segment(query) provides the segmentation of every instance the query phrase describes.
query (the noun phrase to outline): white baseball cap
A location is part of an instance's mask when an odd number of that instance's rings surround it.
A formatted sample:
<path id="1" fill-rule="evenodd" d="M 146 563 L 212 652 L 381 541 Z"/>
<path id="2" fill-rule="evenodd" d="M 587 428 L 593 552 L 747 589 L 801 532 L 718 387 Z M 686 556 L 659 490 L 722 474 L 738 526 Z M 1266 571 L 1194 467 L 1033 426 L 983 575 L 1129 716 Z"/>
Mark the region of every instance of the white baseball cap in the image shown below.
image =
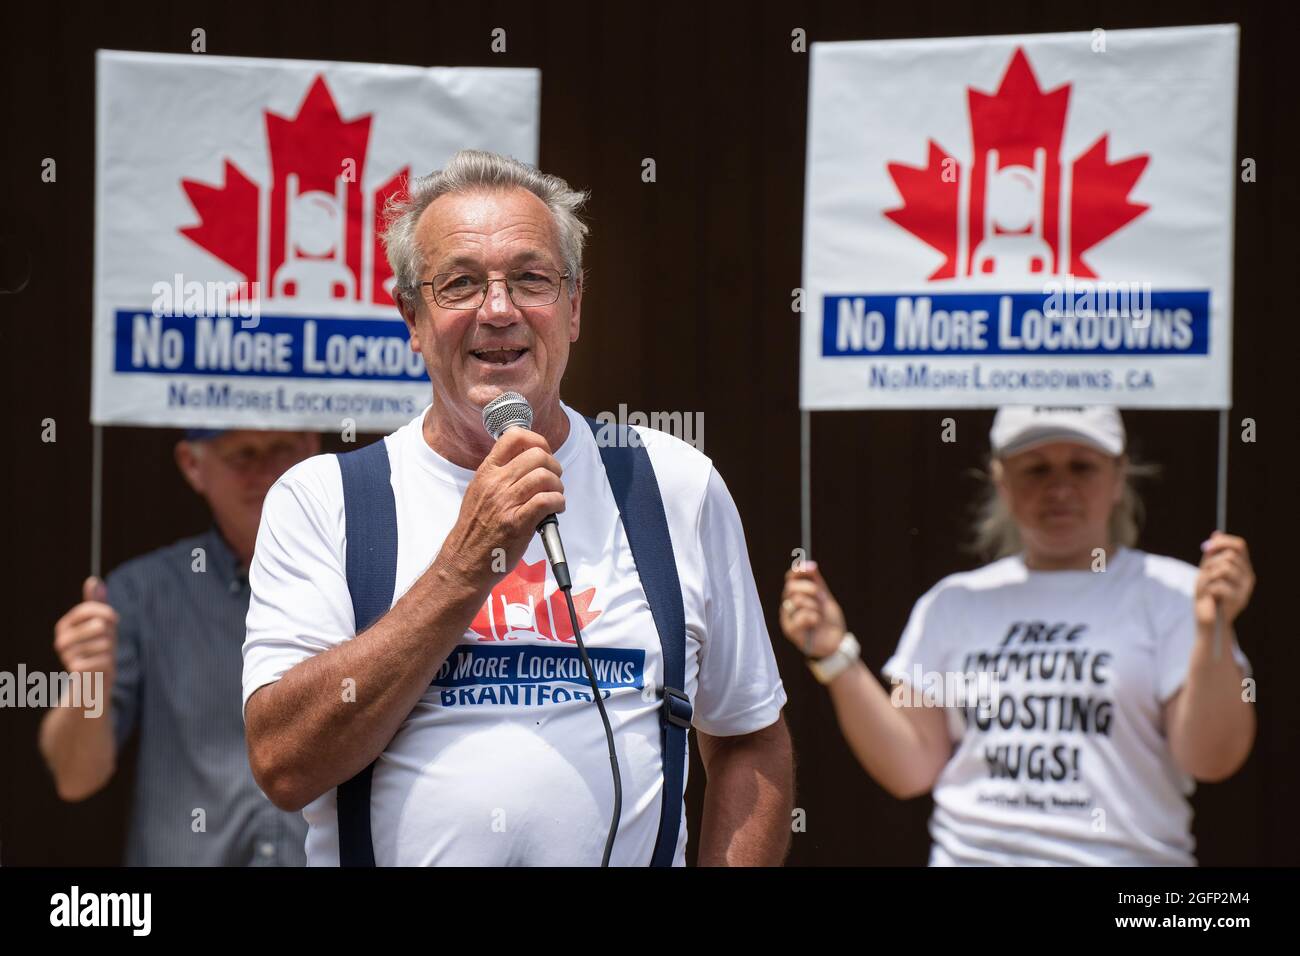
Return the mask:
<path id="1" fill-rule="evenodd" d="M 990 432 L 990 443 L 995 457 L 1005 457 L 1039 445 L 1057 441 L 1068 441 L 1082 443 L 1111 456 L 1123 454 L 1126 440 L 1124 425 L 1117 409 L 1111 406 L 1084 406 L 1062 407 L 1036 406 L 1003 406 L 997 411 Z"/>

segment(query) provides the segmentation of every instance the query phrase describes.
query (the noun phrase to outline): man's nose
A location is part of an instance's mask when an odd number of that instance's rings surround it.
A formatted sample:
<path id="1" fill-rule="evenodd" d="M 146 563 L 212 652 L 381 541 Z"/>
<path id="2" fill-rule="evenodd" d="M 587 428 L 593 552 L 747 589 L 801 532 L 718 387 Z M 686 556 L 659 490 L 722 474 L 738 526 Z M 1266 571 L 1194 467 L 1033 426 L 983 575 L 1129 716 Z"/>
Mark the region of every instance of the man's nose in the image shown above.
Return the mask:
<path id="1" fill-rule="evenodd" d="M 247 476 L 250 486 L 254 489 L 260 489 L 264 495 L 286 470 L 282 462 L 278 456 L 272 453 L 268 453 L 259 456 L 249 470 Z"/>
<path id="2" fill-rule="evenodd" d="M 488 281 L 484 302 L 479 311 L 479 320 L 495 326 L 503 326 L 511 324 L 518 319 L 518 311 L 509 294 L 506 281 L 501 278 Z"/>

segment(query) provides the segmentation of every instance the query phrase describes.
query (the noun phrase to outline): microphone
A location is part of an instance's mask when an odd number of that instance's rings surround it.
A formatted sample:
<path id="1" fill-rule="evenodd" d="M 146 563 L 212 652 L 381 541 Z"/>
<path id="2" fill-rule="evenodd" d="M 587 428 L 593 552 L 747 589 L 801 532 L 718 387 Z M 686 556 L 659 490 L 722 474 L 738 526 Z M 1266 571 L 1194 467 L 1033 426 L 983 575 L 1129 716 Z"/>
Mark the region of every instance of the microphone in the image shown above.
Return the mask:
<path id="1" fill-rule="evenodd" d="M 533 412 L 526 398 L 517 392 L 508 391 L 501 394 L 487 404 L 482 411 L 483 424 L 487 432 L 496 440 L 513 426 L 531 430 L 533 421 Z M 566 591 L 571 590 L 572 584 L 555 514 L 544 517 L 537 528 L 556 581 L 560 588 Z"/>

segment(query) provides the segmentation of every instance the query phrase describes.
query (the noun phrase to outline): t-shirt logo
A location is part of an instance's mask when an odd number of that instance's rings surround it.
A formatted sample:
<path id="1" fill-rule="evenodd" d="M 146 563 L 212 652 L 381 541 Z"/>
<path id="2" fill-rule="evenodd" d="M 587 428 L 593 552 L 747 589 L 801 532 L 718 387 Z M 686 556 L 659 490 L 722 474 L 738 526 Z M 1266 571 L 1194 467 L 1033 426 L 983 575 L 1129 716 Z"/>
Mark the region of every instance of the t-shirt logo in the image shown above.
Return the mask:
<path id="1" fill-rule="evenodd" d="M 558 586 L 546 597 L 546 560 L 542 559 L 532 564 L 521 561 L 492 591 L 488 599 L 472 621 L 470 628 L 480 642 L 518 640 L 523 631 L 527 636 L 542 640 L 576 643 L 565 599 Z M 572 595 L 580 627 L 585 630 L 602 612 L 589 609 L 596 592 L 593 587 Z"/>

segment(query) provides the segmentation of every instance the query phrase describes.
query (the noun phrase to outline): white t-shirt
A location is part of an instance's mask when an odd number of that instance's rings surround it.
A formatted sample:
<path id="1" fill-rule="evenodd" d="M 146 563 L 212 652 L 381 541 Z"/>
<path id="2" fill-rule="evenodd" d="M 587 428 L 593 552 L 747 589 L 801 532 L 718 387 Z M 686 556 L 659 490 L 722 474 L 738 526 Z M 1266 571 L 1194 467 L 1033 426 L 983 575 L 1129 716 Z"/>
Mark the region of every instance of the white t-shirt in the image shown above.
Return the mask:
<path id="1" fill-rule="evenodd" d="M 372 783 L 372 835 L 377 865 L 594 865 L 600 863 L 613 806 L 613 786 L 604 729 L 573 641 L 567 609 L 536 535 L 519 565 L 498 586 L 376 764 Z M 657 688 L 663 686 L 661 647 L 592 432 L 583 418 L 568 407 L 569 435 L 557 451 L 569 509 L 559 516 L 583 636 L 606 699 L 622 776 L 622 814 L 611 863 L 641 866 L 650 862 L 660 820 L 663 781 Z M 719 737 L 751 733 L 775 723 L 786 700 L 758 599 L 739 516 L 723 481 L 704 454 L 665 433 L 638 427 L 660 487 L 682 588 L 687 632 L 685 689 L 693 704 L 695 728 Z M 305 659 L 353 638 L 355 627 L 345 570 L 346 534 L 341 476 L 336 457 L 317 456 L 290 469 L 267 494 L 250 577 L 252 592 L 244 647 L 243 700 Z M 456 519 L 472 473 L 433 452 L 422 435 L 423 413 L 387 438 L 399 533 L 396 595 L 404 594 L 432 562 Z M 335 789 L 306 806 L 308 865 L 336 865 L 339 860 Z M 687 833 L 683 806 L 675 863 L 683 866 Z"/>
<path id="2" fill-rule="evenodd" d="M 1029 571 L 1019 555 L 945 578 L 917 602 L 895 653 L 885 665 L 884 675 L 918 689 L 940 689 L 943 674 L 986 673 L 986 687 L 974 681 L 975 696 L 991 688 L 994 694 L 946 711 L 955 752 L 933 786 L 931 865 L 1194 865 L 1190 803 L 1195 782 L 1175 764 L 1164 733 L 1163 706 L 1185 682 L 1196 632 L 1193 599 L 1197 568 L 1180 560 L 1119 548 L 1104 571 Z M 1247 658 L 1234 646 L 1235 658 L 1249 674 Z"/>

